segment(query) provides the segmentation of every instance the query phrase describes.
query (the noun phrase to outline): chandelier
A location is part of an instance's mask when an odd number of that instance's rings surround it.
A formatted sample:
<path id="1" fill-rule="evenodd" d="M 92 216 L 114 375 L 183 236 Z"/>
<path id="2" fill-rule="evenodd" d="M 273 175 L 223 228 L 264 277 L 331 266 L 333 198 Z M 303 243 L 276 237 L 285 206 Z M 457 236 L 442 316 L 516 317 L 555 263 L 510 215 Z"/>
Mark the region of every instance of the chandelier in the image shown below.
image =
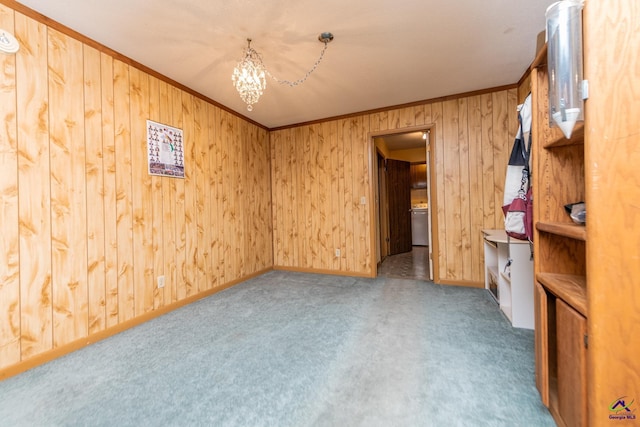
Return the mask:
<path id="1" fill-rule="evenodd" d="M 300 79 L 293 81 L 279 79 L 272 75 L 265 67 L 261 56 L 256 50 L 251 47 L 251 43 L 252 39 L 247 39 L 248 44 L 244 52 L 244 58 L 237 65 L 234 69 L 232 76 L 232 81 L 241 98 L 247 105 L 247 111 L 253 111 L 253 104 L 256 104 L 266 88 L 266 78 L 267 76 L 279 83 L 288 85 L 293 87 L 304 82 L 309 76 L 319 65 L 323 57 L 328 45 L 334 38 L 333 34 L 329 32 L 325 32 L 318 35 L 318 40 L 325 44 L 318 59 L 309 71 Z"/>

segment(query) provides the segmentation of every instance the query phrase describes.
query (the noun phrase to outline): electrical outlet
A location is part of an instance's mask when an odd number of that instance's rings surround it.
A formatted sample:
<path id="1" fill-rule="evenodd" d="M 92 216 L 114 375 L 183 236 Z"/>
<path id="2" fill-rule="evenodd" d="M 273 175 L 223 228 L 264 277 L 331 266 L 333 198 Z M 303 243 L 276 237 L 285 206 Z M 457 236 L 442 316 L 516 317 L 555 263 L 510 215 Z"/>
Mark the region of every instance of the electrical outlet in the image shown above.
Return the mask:
<path id="1" fill-rule="evenodd" d="M 338 248 L 336 249 L 335 250 L 335 255 L 336 257 L 340 257 L 341 253 L 340 249 Z"/>
<path id="2" fill-rule="evenodd" d="M 158 276 L 157 279 L 157 287 L 159 288 L 163 288 L 165 285 L 165 277 L 163 276 Z"/>
<path id="3" fill-rule="evenodd" d="M 362 205 L 366 205 L 366 197 L 364 196 L 362 196 L 360 200 L 360 204 Z"/>

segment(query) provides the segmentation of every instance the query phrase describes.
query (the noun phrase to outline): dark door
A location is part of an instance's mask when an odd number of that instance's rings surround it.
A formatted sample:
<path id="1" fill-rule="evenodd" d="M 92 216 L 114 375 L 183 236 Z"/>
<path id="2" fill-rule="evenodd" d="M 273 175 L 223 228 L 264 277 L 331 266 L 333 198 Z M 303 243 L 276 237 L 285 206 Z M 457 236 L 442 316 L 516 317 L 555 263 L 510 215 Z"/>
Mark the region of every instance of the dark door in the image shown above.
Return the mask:
<path id="1" fill-rule="evenodd" d="M 411 232 L 411 217 L 410 213 L 411 201 L 410 184 L 411 186 L 410 163 L 397 160 L 387 159 L 387 195 L 389 214 L 389 238 L 390 240 L 389 255 L 393 255 L 401 253 L 412 251 Z"/>

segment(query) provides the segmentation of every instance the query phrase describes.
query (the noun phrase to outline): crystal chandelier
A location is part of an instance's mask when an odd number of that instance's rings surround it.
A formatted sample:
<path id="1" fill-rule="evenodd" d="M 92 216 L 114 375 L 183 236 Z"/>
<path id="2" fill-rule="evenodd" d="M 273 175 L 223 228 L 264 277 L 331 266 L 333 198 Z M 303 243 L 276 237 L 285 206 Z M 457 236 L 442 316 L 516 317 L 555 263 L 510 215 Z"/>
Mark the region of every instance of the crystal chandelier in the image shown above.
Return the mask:
<path id="1" fill-rule="evenodd" d="M 244 58 L 237 65 L 234 69 L 232 76 L 232 80 L 243 101 L 247 104 L 247 109 L 252 112 L 253 104 L 257 103 L 266 86 L 266 71 L 263 63 L 260 54 L 251 47 L 251 38 L 247 39 L 248 45 L 245 51 Z"/>
<path id="2" fill-rule="evenodd" d="M 325 44 L 318 59 L 310 70 L 301 78 L 295 81 L 281 80 L 272 75 L 263 64 L 261 55 L 256 50 L 251 47 L 251 43 L 252 39 L 247 39 L 248 45 L 244 52 L 244 58 L 237 65 L 234 69 L 232 76 L 232 81 L 241 98 L 247 105 L 247 111 L 253 111 L 253 104 L 256 104 L 266 88 L 266 75 L 281 84 L 286 84 L 290 86 L 295 86 L 304 82 L 309 76 L 319 65 L 327 48 L 328 43 L 334 39 L 333 34 L 329 32 L 325 32 L 318 35 L 318 40 Z"/>

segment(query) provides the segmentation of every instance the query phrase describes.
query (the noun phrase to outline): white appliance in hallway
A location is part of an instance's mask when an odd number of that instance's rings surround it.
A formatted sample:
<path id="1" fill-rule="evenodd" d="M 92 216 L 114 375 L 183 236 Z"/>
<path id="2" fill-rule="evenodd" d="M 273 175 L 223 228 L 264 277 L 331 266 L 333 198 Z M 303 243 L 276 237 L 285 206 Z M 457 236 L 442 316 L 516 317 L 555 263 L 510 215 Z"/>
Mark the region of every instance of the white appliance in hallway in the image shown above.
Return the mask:
<path id="1" fill-rule="evenodd" d="M 412 206 L 411 213 L 412 246 L 429 246 L 429 232 L 428 209 L 428 204 L 416 204 Z"/>

